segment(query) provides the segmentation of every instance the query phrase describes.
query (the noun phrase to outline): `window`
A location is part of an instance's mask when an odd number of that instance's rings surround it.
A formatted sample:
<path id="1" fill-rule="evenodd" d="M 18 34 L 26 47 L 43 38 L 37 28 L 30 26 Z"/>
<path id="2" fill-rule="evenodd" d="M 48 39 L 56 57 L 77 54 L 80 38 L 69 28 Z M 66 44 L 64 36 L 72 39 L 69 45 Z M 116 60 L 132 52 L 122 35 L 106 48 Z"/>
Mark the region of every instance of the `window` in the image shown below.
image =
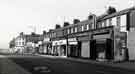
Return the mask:
<path id="1" fill-rule="evenodd" d="M 104 20 L 104 24 L 106 28 L 106 20 Z"/>
<path id="2" fill-rule="evenodd" d="M 126 15 L 121 15 L 120 20 L 120 31 L 125 32 L 126 30 L 126 26 L 127 22 L 126 18 L 127 19 Z"/>
<path id="3" fill-rule="evenodd" d="M 74 32 L 72 27 L 71 29 L 71 33 L 73 33 Z"/>
<path id="4" fill-rule="evenodd" d="M 112 18 L 110 18 L 109 21 L 109 26 L 112 26 Z"/>
<path id="5" fill-rule="evenodd" d="M 89 30 L 89 24 L 86 25 L 86 30 Z"/>
<path id="6" fill-rule="evenodd" d="M 21 42 L 19 42 L 19 45 L 21 45 Z"/>
<path id="7" fill-rule="evenodd" d="M 120 16 L 118 16 L 117 19 L 117 26 L 120 26 L 121 22 L 120 24 Z"/>
<path id="8" fill-rule="evenodd" d="M 98 22 L 97 27 L 97 28 L 101 28 L 102 26 L 102 22 Z"/>
<path id="9" fill-rule="evenodd" d="M 67 33 L 69 34 L 70 33 L 70 29 L 67 29 Z"/>
<path id="10" fill-rule="evenodd" d="M 104 20 L 103 22 L 102 20 L 101 27 L 105 27 L 105 25 Z"/>
<path id="11" fill-rule="evenodd" d="M 24 45 L 24 42 L 22 42 L 22 45 Z"/>
<path id="12" fill-rule="evenodd" d="M 75 32 L 77 32 L 77 27 L 75 27 Z"/>
<path id="13" fill-rule="evenodd" d="M 67 33 L 67 29 L 64 30 L 64 35 L 68 34 Z"/>
<path id="14" fill-rule="evenodd" d="M 109 19 L 107 19 L 106 22 L 106 26 L 109 26 Z"/>
<path id="15" fill-rule="evenodd" d="M 81 27 L 81 31 L 84 31 L 84 26 L 82 25 Z"/>
<path id="16" fill-rule="evenodd" d="M 112 24 L 113 26 L 117 26 L 117 20 L 116 22 L 117 18 L 115 17 L 113 17 L 112 20 Z"/>
<path id="17" fill-rule="evenodd" d="M 94 29 L 94 23 L 92 23 L 91 26 L 92 29 Z"/>
<path id="18" fill-rule="evenodd" d="M 127 19 L 126 15 L 122 15 L 120 21 L 121 21 L 120 24 L 121 22 L 120 26 L 126 26 L 127 22 L 126 17 Z"/>

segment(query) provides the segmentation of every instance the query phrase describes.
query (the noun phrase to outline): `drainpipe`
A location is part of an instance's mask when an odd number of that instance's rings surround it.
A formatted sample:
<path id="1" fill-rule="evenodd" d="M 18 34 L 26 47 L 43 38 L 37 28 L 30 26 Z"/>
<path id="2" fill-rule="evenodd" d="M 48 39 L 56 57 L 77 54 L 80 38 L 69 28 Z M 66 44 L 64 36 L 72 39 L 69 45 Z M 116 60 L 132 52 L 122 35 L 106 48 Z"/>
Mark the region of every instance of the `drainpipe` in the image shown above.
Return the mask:
<path id="1" fill-rule="evenodd" d="M 68 57 L 68 36 L 67 34 L 66 39 L 67 42 L 66 47 L 66 57 Z"/>

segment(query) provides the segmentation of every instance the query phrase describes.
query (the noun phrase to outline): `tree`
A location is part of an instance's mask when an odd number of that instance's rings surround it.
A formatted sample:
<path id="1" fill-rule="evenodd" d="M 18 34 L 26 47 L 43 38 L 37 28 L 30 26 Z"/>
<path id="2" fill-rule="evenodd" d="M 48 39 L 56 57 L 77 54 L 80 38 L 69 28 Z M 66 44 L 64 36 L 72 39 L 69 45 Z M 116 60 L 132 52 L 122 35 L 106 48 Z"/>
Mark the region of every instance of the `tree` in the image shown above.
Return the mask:
<path id="1" fill-rule="evenodd" d="M 116 9 L 114 7 L 110 6 L 109 5 L 107 12 L 107 14 L 111 14 L 116 12 Z"/>
<path id="2" fill-rule="evenodd" d="M 79 23 L 81 21 L 78 19 L 74 19 L 73 22 L 75 24 Z"/>
<path id="3" fill-rule="evenodd" d="M 58 24 L 56 24 L 55 27 L 55 29 L 58 29 L 62 27 Z"/>
<path id="4" fill-rule="evenodd" d="M 71 25 L 69 23 L 69 22 L 64 22 L 64 27 Z"/>

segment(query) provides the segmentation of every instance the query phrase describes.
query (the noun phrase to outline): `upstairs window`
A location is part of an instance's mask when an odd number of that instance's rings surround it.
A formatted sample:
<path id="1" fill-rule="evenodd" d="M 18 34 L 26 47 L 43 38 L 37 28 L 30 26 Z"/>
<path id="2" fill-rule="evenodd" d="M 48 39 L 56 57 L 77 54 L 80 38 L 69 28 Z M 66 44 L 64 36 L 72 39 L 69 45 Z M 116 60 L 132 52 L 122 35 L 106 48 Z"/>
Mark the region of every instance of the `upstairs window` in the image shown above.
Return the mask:
<path id="1" fill-rule="evenodd" d="M 117 19 L 118 18 L 114 17 L 112 19 L 112 24 L 113 26 L 117 26 Z"/>
<path id="2" fill-rule="evenodd" d="M 120 16 L 118 16 L 117 19 L 117 26 L 120 26 L 121 22 L 120 24 Z"/>
<path id="3" fill-rule="evenodd" d="M 70 29 L 67 29 L 67 33 L 70 34 Z"/>
<path id="4" fill-rule="evenodd" d="M 92 23 L 91 26 L 92 29 L 96 28 L 95 27 L 94 23 Z"/>
<path id="5" fill-rule="evenodd" d="M 89 24 L 86 25 L 86 30 L 89 30 Z"/>
<path id="6" fill-rule="evenodd" d="M 120 18 L 120 31 L 125 32 L 126 30 L 127 18 L 127 16 L 126 15 L 122 15 Z"/>
<path id="7" fill-rule="evenodd" d="M 109 26 L 112 26 L 112 18 L 110 18 L 109 21 Z"/>
<path id="8" fill-rule="evenodd" d="M 106 22 L 106 26 L 109 26 L 109 19 L 107 19 Z"/>
<path id="9" fill-rule="evenodd" d="M 77 27 L 75 27 L 75 34 L 77 31 Z"/>
<path id="10" fill-rule="evenodd" d="M 81 27 L 81 31 L 84 31 L 84 26 L 82 25 Z"/>
<path id="11" fill-rule="evenodd" d="M 72 27 L 71 29 L 71 33 L 73 33 L 74 32 Z"/>
<path id="12" fill-rule="evenodd" d="M 101 22 L 101 27 L 105 27 L 104 21 Z"/>

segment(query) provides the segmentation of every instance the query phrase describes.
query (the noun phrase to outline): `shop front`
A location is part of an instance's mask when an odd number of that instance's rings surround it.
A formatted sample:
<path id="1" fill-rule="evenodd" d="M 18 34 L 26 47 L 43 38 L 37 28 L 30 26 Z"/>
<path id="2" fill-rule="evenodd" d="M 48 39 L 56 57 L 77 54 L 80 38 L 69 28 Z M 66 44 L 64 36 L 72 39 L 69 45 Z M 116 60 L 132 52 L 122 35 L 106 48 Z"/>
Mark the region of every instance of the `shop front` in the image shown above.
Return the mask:
<path id="1" fill-rule="evenodd" d="M 81 42 L 78 41 L 77 38 L 69 38 L 68 41 L 68 52 L 67 56 L 70 57 L 80 57 L 81 55 Z"/>
<path id="2" fill-rule="evenodd" d="M 52 53 L 53 55 L 62 56 L 66 56 L 67 52 L 66 54 L 67 48 L 66 50 L 67 44 L 67 40 L 64 39 L 64 40 L 53 41 L 52 45 L 53 47 Z"/>
<path id="3" fill-rule="evenodd" d="M 112 60 L 114 56 L 113 55 L 114 50 L 113 47 L 113 42 L 114 44 L 113 39 L 113 33 L 111 29 L 109 30 L 104 29 L 101 31 L 95 31 L 92 35 L 92 40 L 90 40 L 90 58 L 94 60 L 104 61 L 108 60 Z"/>
<path id="4" fill-rule="evenodd" d="M 51 43 L 50 38 L 45 38 L 43 42 L 43 52 L 42 50 L 43 54 L 45 54 L 50 55 L 52 50 L 52 41 Z"/>
<path id="5" fill-rule="evenodd" d="M 115 57 L 114 57 L 116 61 L 124 61 L 128 60 L 129 56 L 128 58 L 129 53 L 128 55 L 127 42 L 127 32 L 116 32 L 115 35 L 115 40 L 114 38 L 115 42 L 115 52 L 114 50 L 115 54 L 114 52 Z M 132 42 L 132 41 L 131 40 L 131 42 Z"/>
<path id="6" fill-rule="evenodd" d="M 90 39 L 89 35 L 85 36 L 78 37 L 78 41 L 80 41 L 81 45 L 81 57 L 84 58 L 90 58 Z"/>

